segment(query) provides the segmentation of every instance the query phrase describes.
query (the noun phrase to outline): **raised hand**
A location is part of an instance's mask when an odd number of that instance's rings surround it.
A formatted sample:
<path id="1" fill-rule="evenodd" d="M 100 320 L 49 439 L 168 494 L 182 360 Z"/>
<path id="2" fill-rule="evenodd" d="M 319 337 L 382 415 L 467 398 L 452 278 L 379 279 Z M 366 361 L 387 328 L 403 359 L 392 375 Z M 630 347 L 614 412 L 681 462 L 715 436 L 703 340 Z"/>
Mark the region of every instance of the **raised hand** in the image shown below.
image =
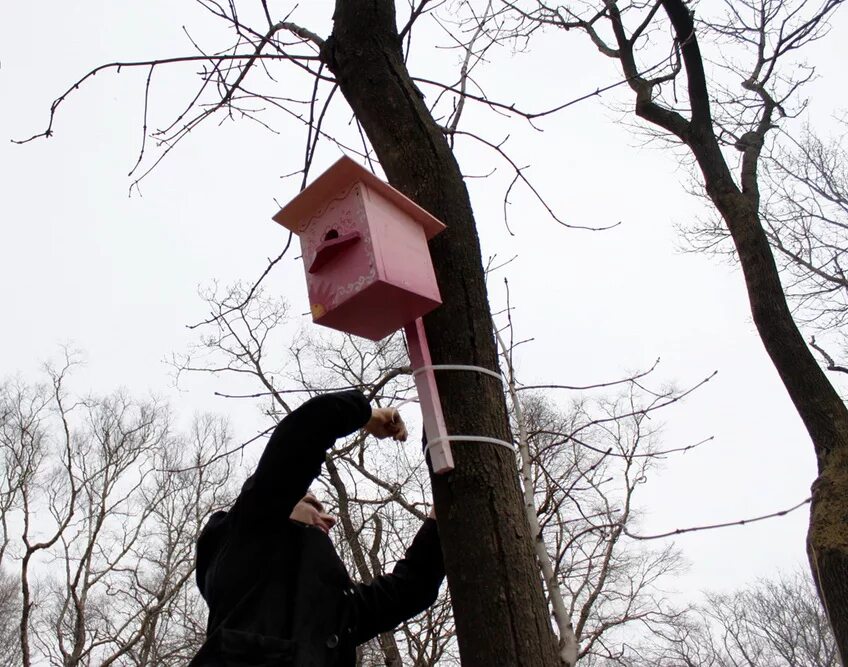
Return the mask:
<path id="1" fill-rule="evenodd" d="M 406 426 L 396 408 L 387 407 L 385 408 L 372 408 L 372 415 L 368 422 L 364 428 L 367 432 L 379 439 L 390 437 L 397 441 L 406 441 L 408 433 Z"/>

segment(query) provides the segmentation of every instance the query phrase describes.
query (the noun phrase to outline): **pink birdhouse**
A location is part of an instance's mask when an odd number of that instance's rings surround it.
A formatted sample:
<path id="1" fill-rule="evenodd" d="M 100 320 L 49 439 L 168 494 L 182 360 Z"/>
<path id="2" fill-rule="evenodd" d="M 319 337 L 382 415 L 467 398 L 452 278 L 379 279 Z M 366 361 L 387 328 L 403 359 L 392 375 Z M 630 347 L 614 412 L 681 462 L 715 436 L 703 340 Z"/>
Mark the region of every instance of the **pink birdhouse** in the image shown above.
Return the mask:
<path id="1" fill-rule="evenodd" d="M 342 157 L 275 215 L 272 219 L 299 235 L 313 322 L 373 340 L 379 340 L 432 310 L 441 303 L 427 241 L 446 227 L 423 209 L 349 158 Z"/>

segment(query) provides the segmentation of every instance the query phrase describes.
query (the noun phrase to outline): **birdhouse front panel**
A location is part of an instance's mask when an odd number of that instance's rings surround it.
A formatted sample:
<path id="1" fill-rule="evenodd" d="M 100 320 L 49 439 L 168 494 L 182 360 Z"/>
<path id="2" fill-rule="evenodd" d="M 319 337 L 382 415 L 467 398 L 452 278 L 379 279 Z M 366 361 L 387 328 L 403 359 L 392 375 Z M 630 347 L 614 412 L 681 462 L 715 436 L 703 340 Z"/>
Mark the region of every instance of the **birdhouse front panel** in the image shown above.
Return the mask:
<path id="1" fill-rule="evenodd" d="M 365 211 L 362 201 L 362 185 L 357 183 L 340 193 L 306 221 L 300 236 L 303 259 L 307 274 L 307 285 L 312 315 L 316 321 L 374 283 L 378 278 L 372 243 Z"/>

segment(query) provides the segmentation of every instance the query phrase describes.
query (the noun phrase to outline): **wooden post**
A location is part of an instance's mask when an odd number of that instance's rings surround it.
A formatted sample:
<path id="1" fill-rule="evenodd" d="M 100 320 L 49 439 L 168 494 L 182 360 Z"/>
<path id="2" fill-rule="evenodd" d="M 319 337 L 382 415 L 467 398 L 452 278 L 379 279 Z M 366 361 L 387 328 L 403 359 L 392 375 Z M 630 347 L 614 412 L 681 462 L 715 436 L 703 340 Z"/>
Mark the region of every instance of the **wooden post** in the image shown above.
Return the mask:
<path id="1" fill-rule="evenodd" d="M 404 326 L 413 372 L 426 367 L 426 369 L 414 375 L 423 418 L 424 428 L 428 444 L 432 444 L 429 449 L 433 471 L 437 474 L 444 474 L 454 469 L 453 459 L 444 419 L 434 372 L 430 367 L 432 363 L 422 319 L 418 318 Z"/>

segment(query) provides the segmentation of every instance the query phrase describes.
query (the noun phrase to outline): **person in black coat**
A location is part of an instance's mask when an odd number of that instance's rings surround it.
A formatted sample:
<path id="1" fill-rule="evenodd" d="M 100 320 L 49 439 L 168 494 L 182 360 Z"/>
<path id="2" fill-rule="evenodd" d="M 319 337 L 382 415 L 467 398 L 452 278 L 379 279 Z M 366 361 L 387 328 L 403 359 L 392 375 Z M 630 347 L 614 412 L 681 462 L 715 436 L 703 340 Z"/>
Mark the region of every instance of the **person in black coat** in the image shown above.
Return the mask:
<path id="1" fill-rule="evenodd" d="M 270 438 L 253 475 L 249 477 L 229 511 L 214 513 L 202 530 L 197 546 L 196 581 L 209 609 L 206 641 L 189 666 L 193 667 L 346 667 L 355 665 L 355 647 L 413 617 L 433 604 L 445 575 L 437 526 L 432 514 L 426 519 L 406 552 L 391 573 L 377 577 L 368 585 L 353 583 L 327 534 L 335 521 L 308 491 L 335 440 L 362 428 L 380 438 L 406 439 L 406 429 L 396 409 L 371 407 L 362 392 L 354 390 L 313 397 L 281 421 Z"/>

